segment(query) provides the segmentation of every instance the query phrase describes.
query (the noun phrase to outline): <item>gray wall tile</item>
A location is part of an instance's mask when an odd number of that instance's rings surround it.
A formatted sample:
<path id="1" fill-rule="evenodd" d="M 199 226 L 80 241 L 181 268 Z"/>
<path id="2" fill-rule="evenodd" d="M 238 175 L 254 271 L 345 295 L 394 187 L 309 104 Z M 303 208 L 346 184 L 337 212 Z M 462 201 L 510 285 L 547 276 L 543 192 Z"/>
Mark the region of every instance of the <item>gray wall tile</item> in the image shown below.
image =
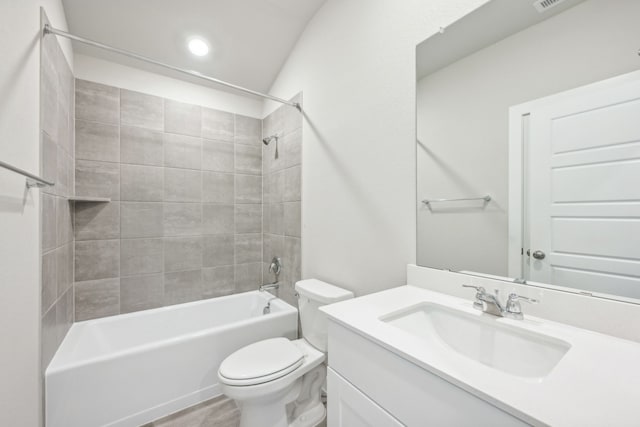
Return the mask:
<path id="1" fill-rule="evenodd" d="M 164 304 L 167 305 L 183 303 L 201 299 L 203 294 L 202 277 L 202 272 L 200 268 L 196 270 L 175 272 L 171 273 L 165 273 L 164 278 Z"/>
<path id="2" fill-rule="evenodd" d="M 263 171 L 266 183 L 264 187 L 265 201 L 263 212 L 264 241 L 263 246 L 264 278 L 272 280 L 267 269 L 272 256 L 281 256 L 283 263 L 283 273 L 281 277 L 281 286 L 278 296 L 291 304 L 297 305 L 293 285 L 301 276 L 300 258 L 301 212 L 301 185 L 302 115 L 294 109 L 282 106 L 263 120 L 263 132 L 265 136 L 276 133 L 281 136 L 279 150 L 280 157 L 275 159 L 275 147 L 267 146 L 263 147 Z"/>
<path id="3" fill-rule="evenodd" d="M 202 266 L 203 251 L 202 236 L 195 237 L 165 237 L 163 241 L 164 243 L 164 271 L 166 272 L 196 269 L 200 269 Z"/>
<path id="4" fill-rule="evenodd" d="M 262 203 L 262 176 L 242 175 L 236 175 L 235 180 L 235 203 Z"/>
<path id="5" fill-rule="evenodd" d="M 198 235 L 202 234 L 202 205 L 199 203 L 164 203 L 164 218 L 163 220 L 164 236 L 181 236 Z"/>
<path id="6" fill-rule="evenodd" d="M 77 241 L 75 244 L 75 281 L 84 281 L 119 277 L 120 273 L 120 240 L 95 240 L 93 241 Z"/>
<path id="7" fill-rule="evenodd" d="M 202 172 L 193 170 L 164 168 L 164 201 L 173 202 L 200 202 L 202 197 Z"/>
<path id="8" fill-rule="evenodd" d="M 240 264 L 256 262 L 262 262 L 262 238 L 261 234 L 235 234 L 235 260 L 236 264 Z"/>
<path id="9" fill-rule="evenodd" d="M 234 173 L 234 152 L 235 146 L 233 143 L 213 141 L 205 139 L 202 143 L 202 169 L 219 172 Z"/>
<path id="10" fill-rule="evenodd" d="M 41 117 L 40 174 L 46 179 L 57 182 L 54 187 L 42 189 L 40 218 L 42 226 L 41 230 L 41 346 L 42 350 L 41 367 L 44 372 L 49 363 L 70 327 L 73 320 L 73 241 L 70 205 L 65 197 L 74 194 L 74 148 L 73 144 L 75 131 L 74 118 L 74 80 L 69 66 L 56 38 L 45 38 L 41 44 L 41 92 L 40 105 Z M 48 22 L 45 15 L 44 22 Z"/>
<path id="11" fill-rule="evenodd" d="M 67 244 L 67 245 L 60 247 L 55 250 L 56 262 L 56 271 L 57 281 L 56 279 L 57 296 L 60 297 L 72 286 L 74 274 L 74 260 L 73 255 L 74 253 L 73 244 Z"/>
<path id="12" fill-rule="evenodd" d="M 237 144 L 235 151 L 235 172 L 240 173 L 259 175 L 262 175 L 262 148 L 263 147 Z"/>
<path id="13" fill-rule="evenodd" d="M 120 93 L 121 101 L 121 124 L 136 126 L 157 130 L 163 130 L 164 122 L 163 99 L 158 97 L 137 92 L 122 89 Z"/>
<path id="14" fill-rule="evenodd" d="M 228 233 L 234 231 L 234 205 L 212 204 L 203 204 L 203 234 L 215 234 Z"/>
<path id="15" fill-rule="evenodd" d="M 71 139 L 74 131 L 70 125 L 70 121 L 69 106 L 64 102 L 59 93 L 58 100 L 58 109 L 57 114 L 58 126 L 58 135 L 57 140 L 60 147 L 66 154 L 71 155 L 68 143 Z"/>
<path id="16" fill-rule="evenodd" d="M 235 293 L 235 285 L 234 276 L 235 270 L 233 265 L 229 265 L 223 266 L 202 269 L 203 285 L 203 298 L 209 298 L 227 295 Z"/>
<path id="17" fill-rule="evenodd" d="M 42 221 L 41 242 L 43 251 L 47 251 L 56 247 L 57 239 L 57 225 L 56 210 L 57 206 L 56 197 L 43 193 L 41 195 L 41 215 Z"/>
<path id="18" fill-rule="evenodd" d="M 203 236 L 203 258 L 202 263 L 204 267 L 212 267 L 224 265 L 230 265 L 234 264 L 235 245 L 234 234 L 220 234 L 216 235 L 211 235 Z"/>
<path id="19" fill-rule="evenodd" d="M 77 159 L 102 161 L 113 162 L 119 162 L 120 158 L 119 126 L 81 120 L 75 120 L 75 151 Z"/>
<path id="20" fill-rule="evenodd" d="M 67 197 L 73 193 L 73 166 L 74 160 L 59 147 L 57 157 L 57 176 L 55 182 L 55 193 L 60 196 Z"/>
<path id="21" fill-rule="evenodd" d="M 284 235 L 264 234 L 263 237 L 263 262 L 270 263 L 273 257 L 277 257 L 282 258 L 284 255 Z"/>
<path id="22" fill-rule="evenodd" d="M 83 160 L 77 160 L 76 165 L 75 177 L 76 196 L 99 197 L 106 197 L 115 200 L 119 200 L 120 196 L 120 165 L 116 163 L 111 163 Z"/>
<path id="23" fill-rule="evenodd" d="M 149 275 L 130 277 L 120 279 L 120 309 L 121 313 L 126 313 L 155 308 L 163 306 L 164 302 L 164 274 Z"/>
<path id="24" fill-rule="evenodd" d="M 285 133 L 283 138 L 281 147 L 282 151 L 280 152 L 283 157 L 283 167 L 286 168 L 299 165 L 302 163 L 302 129 L 298 129 L 290 133 Z"/>
<path id="25" fill-rule="evenodd" d="M 127 126 L 121 126 L 120 131 L 120 148 L 121 162 L 124 163 L 161 166 L 164 164 L 163 133 L 146 129 Z"/>
<path id="26" fill-rule="evenodd" d="M 55 182 L 57 178 L 57 155 L 58 147 L 55 141 L 49 136 L 46 133 L 42 132 L 42 175 L 45 180 L 53 181 Z M 42 190 L 48 192 L 51 190 L 55 191 L 55 186 L 53 189 L 47 188 Z"/>
<path id="27" fill-rule="evenodd" d="M 56 307 L 52 306 L 42 317 L 41 322 L 41 369 L 43 373 L 52 359 L 60 344 L 57 334 L 56 313 Z"/>
<path id="28" fill-rule="evenodd" d="M 57 264 L 56 253 L 55 251 L 50 251 L 42 256 L 41 263 L 42 261 L 41 270 L 41 302 L 42 314 L 45 314 L 48 309 L 53 305 L 57 298 L 57 272 L 56 268 Z"/>
<path id="29" fill-rule="evenodd" d="M 74 316 L 74 303 L 73 298 L 74 292 L 72 288 L 69 288 L 62 297 L 61 296 L 55 306 L 57 331 L 56 331 L 58 339 L 61 343 L 72 324 Z"/>
<path id="30" fill-rule="evenodd" d="M 162 201 L 164 194 L 164 172 L 163 168 L 151 166 L 134 165 L 122 164 L 120 170 L 121 176 L 120 180 L 121 186 L 121 200 L 126 201 Z"/>
<path id="31" fill-rule="evenodd" d="M 120 283 L 118 278 L 113 279 L 99 280 L 92 281 L 76 282 L 75 287 L 75 321 L 81 321 L 118 314 L 120 311 Z"/>
<path id="32" fill-rule="evenodd" d="M 120 203 L 115 202 L 109 203 L 77 203 L 75 207 L 75 213 L 74 217 L 75 221 L 75 237 L 76 241 L 85 240 L 112 239 L 118 239 L 120 236 Z"/>
<path id="33" fill-rule="evenodd" d="M 56 164 L 56 178 L 64 183 L 54 191 L 64 194 L 72 193 L 74 173 L 77 169 L 78 195 L 111 197 L 115 202 L 101 205 L 76 204 L 76 256 L 87 260 L 80 263 L 78 281 L 85 296 L 80 316 L 88 318 L 140 310 L 256 289 L 261 284 L 266 263 L 274 255 L 295 260 L 295 244 L 286 254 L 284 233 L 299 235 L 299 220 L 300 168 L 296 163 L 300 149 L 301 116 L 295 117 L 285 109 L 279 109 L 266 120 L 274 133 L 281 135 L 279 160 L 264 157 L 275 155 L 275 143 L 265 148 L 262 143 L 262 121 L 115 88 L 111 90 L 89 83 L 78 96 L 85 104 L 96 101 L 78 125 L 83 138 L 80 159 L 74 161 L 71 144 L 66 148 L 57 147 L 54 155 L 48 155 L 49 166 Z M 56 286 L 60 331 L 64 330 L 68 310 L 61 298 L 69 299 L 74 270 L 68 268 L 59 276 L 58 265 L 73 265 L 73 246 L 68 244 L 55 251 Z M 117 287 L 106 293 L 112 300 L 102 312 L 91 305 L 100 300 L 100 293 L 90 283 L 110 280 L 101 278 L 106 274 L 116 274 Z M 68 101 L 55 99 L 56 130 L 74 119 L 67 113 L 72 107 Z M 94 250 L 92 246 L 108 244 L 113 241 L 119 244 L 115 251 Z M 98 265 L 97 254 L 111 262 L 113 273 Z M 112 129 L 119 129 L 119 144 L 113 144 L 116 132 L 104 133 Z M 282 293 L 293 298 L 293 288 L 289 285 Z M 297 277 L 300 268 L 294 266 L 288 277 Z M 59 244 L 55 224 L 53 247 Z M 60 208 L 54 202 L 53 213 Z"/>
<path id="34" fill-rule="evenodd" d="M 298 201 L 302 200 L 301 193 L 301 167 L 299 166 L 286 169 L 282 172 L 284 184 L 283 189 L 283 201 Z"/>
<path id="35" fill-rule="evenodd" d="M 262 127 L 261 120 L 239 115 L 235 115 L 235 140 L 236 144 L 241 144 L 257 146 L 262 146 Z"/>
<path id="36" fill-rule="evenodd" d="M 76 91 L 75 104 L 76 109 L 75 118 L 82 120 L 95 121 L 103 123 L 114 124 L 119 124 L 119 106 L 120 102 L 119 97 L 119 89 L 113 87 L 78 79 L 77 78 L 75 87 Z"/>
<path id="37" fill-rule="evenodd" d="M 55 140 L 58 139 L 58 88 L 58 75 L 55 64 L 54 56 L 55 52 L 51 52 L 47 55 L 42 55 L 41 71 L 41 101 L 40 108 L 42 116 L 41 121 L 42 130 Z"/>
<path id="38" fill-rule="evenodd" d="M 144 202 L 121 202 L 121 238 L 161 237 L 163 234 L 163 204 L 154 202 L 142 203 Z"/>
<path id="39" fill-rule="evenodd" d="M 270 173 L 264 177 L 264 181 L 268 184 L 265 185 L 265 203 L 278 203 L 284 200 L 284 171 L 278 171 L 276 172 Z"/>
<path id="40" fill-rule="evenodd" d="M 289 267 L 283 270 L 283 280 L 289 284 L 294 284 L 301 279 L 301 240 L 298 238 L 285 236 L 284 241 L 284 246 L 283 265 L 287 265 Z"/>
<path id="41" fill-rule="evenodd" d="M 171 100 L 165 100 L 164 105 L 164 128 L 165 132 L 199 137 L 201 134 L 201 117 L 202 119 L 201 107 L 195 105 L 187 104 Z"/>
<path id="42" fill-rule="evenodd" d="M 71 217 L 71 205 L 68 200 L 61 197 L 56 198 L 56 227 L 56 238 L 57 246 L 65 245 L 73 241 L 73 221 Z"/>
<path id="43" fill-rule="evenodd" d="M 265 224 L 265 232 L 273 234 L 284 234 L 284 203 L 277 203 L 268 205 L 269 213 L 268 220 Z"/>
<path id="44" fill-rule="evenodd" d="M 164 148 L 164 166 L 177 168 L 196 169 L 201 169 L 202 161 L 202 139 L 183 135 L 164 134 L 163 138 Z"/>
<path id="45" fill-rule="evenodd" d="M 234 116 L 232 113 L 206 108 L 202 108 L 202 137 L 213 140 L 232 142 L 234 141 Z"/>
<path id="46" fill-rule="evenodd" d="M 121 272 L 121 276 L 129 276 L 164 272 L 164 259 L 163 257 L 164 251 L 162 238 L 148 238 L 144 239 L 122 239 L 120 244 Z"/>
<path id="47" fill-rule="evenodd" d="M 301 237 L 301 202 L 291 202 L 289 203 L 284 203 L 284 233 L 286 236 Z"/>
<path id="48" fill-rule="evenodd" d="M 235 215 L 236 233 L 262 233 L 262 204 L 240 204 L 235 206 Z"/>
<path id="49" fill-rule="evenodd" d="M 246 264 L 235 264 L 235 288 L 236 292 L 244 292 L 256 290 L 262 283 L 262 263 L 250 263 Z"/>
<path id="50" fill-rule="evenodd" d="M 234 175 L 214 172 L 202 171 L 202 200 L 206 203 L 233 203 L 234 199 Z"/>

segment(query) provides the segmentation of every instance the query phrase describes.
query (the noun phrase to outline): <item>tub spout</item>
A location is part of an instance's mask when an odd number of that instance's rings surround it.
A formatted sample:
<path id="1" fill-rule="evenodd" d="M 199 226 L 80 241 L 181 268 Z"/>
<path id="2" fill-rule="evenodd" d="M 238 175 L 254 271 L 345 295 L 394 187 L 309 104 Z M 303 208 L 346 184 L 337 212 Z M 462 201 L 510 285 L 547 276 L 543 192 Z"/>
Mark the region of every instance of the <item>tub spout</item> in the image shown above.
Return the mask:
<path id="1" fill-rule="evenodd" d="M 275 289 L 277 290 L 279 287 L 279 283 L 277 282 L 273 282 L 275 283 L 268 284 L 264 284 L 260 286 L 259 290 L 262 292 Z"/>

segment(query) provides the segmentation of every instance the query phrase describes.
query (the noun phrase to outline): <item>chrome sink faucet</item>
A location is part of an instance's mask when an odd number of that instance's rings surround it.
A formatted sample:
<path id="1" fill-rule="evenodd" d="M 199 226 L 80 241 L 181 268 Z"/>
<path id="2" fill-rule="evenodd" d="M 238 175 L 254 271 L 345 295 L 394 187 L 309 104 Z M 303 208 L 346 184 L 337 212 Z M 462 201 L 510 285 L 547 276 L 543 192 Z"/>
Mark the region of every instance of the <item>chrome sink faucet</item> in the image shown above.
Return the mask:
<path id="1" fill-rule="evenodd" d="M 483 312 L 497 316 L 521 320 L 524 316 L 521 308 L 520 301 L 528 302 L 533 304 L 538 303 L 538 300 L 518 295 L 514 293 L 509 294 L 506 304 L 502 304 L 499 297 L 499 290 L 495 288 L 494 294 L 488 293 L 484 287 L 469 285 L 462 285 L 463 287 L 476 289 L 475 300 L 473 304 L 474 308 Z"/>

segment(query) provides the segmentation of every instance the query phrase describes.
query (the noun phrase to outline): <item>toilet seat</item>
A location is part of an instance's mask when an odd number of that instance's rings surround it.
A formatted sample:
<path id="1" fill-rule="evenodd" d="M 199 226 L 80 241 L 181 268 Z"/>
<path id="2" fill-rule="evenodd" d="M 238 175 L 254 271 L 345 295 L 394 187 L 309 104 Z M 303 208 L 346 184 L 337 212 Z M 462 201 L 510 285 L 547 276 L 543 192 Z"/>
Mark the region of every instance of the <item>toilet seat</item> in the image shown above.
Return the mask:
<path id="1" fill-rule="evenodd" d="M 299 347 L 293 344 L 290 340 L 280 337 L 257 342 L 240 349 L 225 359 L 219 369 L 219 374 L 224 383 L 234 386 L 252 386 L 275 380 L 288 374 L 302 365 L 304 361 L 304 354 Z"/>

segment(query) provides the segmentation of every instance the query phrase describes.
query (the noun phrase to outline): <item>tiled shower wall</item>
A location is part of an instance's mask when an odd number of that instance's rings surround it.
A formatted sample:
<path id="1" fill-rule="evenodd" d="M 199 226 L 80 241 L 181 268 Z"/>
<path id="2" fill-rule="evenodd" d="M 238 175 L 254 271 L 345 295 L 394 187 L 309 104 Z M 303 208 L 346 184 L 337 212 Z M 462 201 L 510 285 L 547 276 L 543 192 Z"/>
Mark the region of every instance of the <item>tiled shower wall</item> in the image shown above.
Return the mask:
<path id="1" fill-rule="evenodd" d="M 186 302 L 256 289 L 262 282 L 262 163 L 261 120 L 86 81 L 76 80 L 76 196 L 111 198 L 109 203 L 75 203 L 75 321 L 83 320 Z"/>
<path id="2" fill-rule="evenodd" d="M 44 371 L 73 322 L 73 241 L 71 207 L 67 197 L 73 194 L 74 176 L 74 137 L 73 124 L 74 82 L 73 75 L 59 44 L 55 37 L 44 37 L 41 44 L 40 102 L 41 142 L 41 175 L 47 180 L 55 182 L 55 186 L 41 189 L 41 300 L 42 316 L 41 321 L 42 367 Z"/>
<path id="3" fill-rule="evenodd" d="M 279 297 L 297 307 L 294 288 L 295 282 L 301 279 L 301 191 L 302 139 L 302 113 L 289 105 L 283 105 L 266 117 L 263 121 L 263 137 L 278 135 L 277 154 L 275 140 L 263 148 L 264 198 L 263 220 L 264 228 L 264 242 L 263 257 L 265 282 L 272 281 L 274 277 L 268 270 L 271 259 L 275 256 L 280 257 L 282 262 L 281 285 L 279 292 Z M 302 104 L 302 95 L 298 94 L 293 100 Z"/>

